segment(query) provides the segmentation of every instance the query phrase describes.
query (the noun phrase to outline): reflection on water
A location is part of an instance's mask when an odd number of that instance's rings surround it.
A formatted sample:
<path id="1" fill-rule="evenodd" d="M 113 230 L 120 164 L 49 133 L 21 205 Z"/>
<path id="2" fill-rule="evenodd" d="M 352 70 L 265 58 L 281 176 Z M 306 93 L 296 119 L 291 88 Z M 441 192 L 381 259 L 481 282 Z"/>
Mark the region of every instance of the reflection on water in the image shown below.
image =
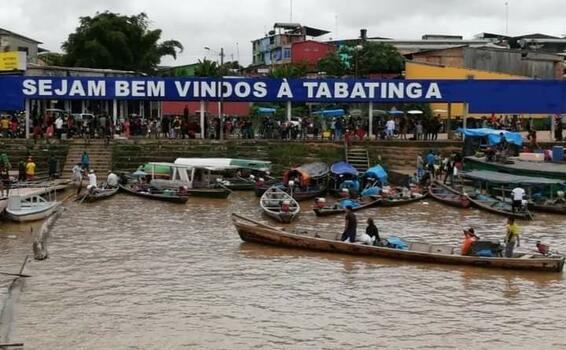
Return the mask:
<path id="1" fill-rule="evenodd" d="M 25 342 L 27 349 L 171 349 L 196 348 L 231 349 L 267 348 L 272 349 L 355 349 L 440 347 L 445 348 L 551 348 L 565 345 L 563 316 L 566 309 L 563 296 L 566 285 L 562 274 L 523 273 L 405 262 L 282 249 L 241 242 L 230 222 L 229 213 L 234 212 L 264 220 L 253 194 L 236 193 L 229 201 L 191 199 L 185 207 L 119 195 L 109 201 L 87 205 L 71 204 L 55 227 L 49 244 L 50 258 L 43 262 L 31 262 L 25 271 L 35 277 L 27 280 L 19 301 L 12 339 Z M 471 226 L 485 238 L 503 238 L 505 219 L 474 210 L 462 211 L 427 202 L 399 208 L 378 208 L 357 214 L 360 223 L 373 216 L 383 235 L 395 234 L 414 240 L 435 240 L 459 245 L 461 228 Z M 24 255 L 31 252 L 31 228 L 1 222 L 0 227 L 0 248 L 3 270 L 13 271 L 19 268 Z M 534 223 L 520 223 L 529 246 L 539 239 L 551 243 L 555 249 L 566 251 L 561 217 L 540 215 Z M 305 202 L 299 223 L 289 226 L 321 231 L 330 236 L 342 230 L 343 218 L 315 218 Z M 0 279 L 4 287 L 9 279 Z"/>

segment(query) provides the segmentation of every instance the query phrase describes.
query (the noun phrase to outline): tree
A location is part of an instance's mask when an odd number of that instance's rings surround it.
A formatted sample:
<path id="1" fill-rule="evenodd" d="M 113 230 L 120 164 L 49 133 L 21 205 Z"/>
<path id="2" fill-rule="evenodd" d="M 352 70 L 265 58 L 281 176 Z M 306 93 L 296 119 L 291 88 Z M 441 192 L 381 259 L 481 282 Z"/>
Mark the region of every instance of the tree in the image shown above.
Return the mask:
<path id="1" fill-rule="evenodd" d="M 372 73 L 401 73 L 404 68 L 404 59 L 400 54 L 395 47 L 387 43 L 375 43 L 369 42 L 364 44 L 361 50 L 354 51 L 354 61 L 357 66 L 357 74 L 360 76 L 366 76 Z"/>
<path id="2" fill-rule="evenodd" d="M 195 70 L 195 75 L 199 77 L 216 77 L 220 76 L 219 72 L 219 68 L 217 63 L 213 61 L 211 61 L 205 58 L 204 60 L 199 60 L 199 64 Z"/>
<path id="3" fill-rule="evenodd" d="M 39 57 L 46 65 L 51 66 L 64 66 L 65 61 L 64 63 L 65 56 L 62 54 L 58 53 L 46 52 L 48 53 L 43 53 L 39 54 Z"/>
<path id="4" fill-rule="evenodd" d="M 271 72 L 269 77 L 282 79 L 283 78 L 298 78 L 306 76 L 309 71 L 309 65 L 303 62 L 295 63 L 283 64 L 275 66 Z"/>
<path id="5" fill-rule="evenodd" d="M 65 52 L 65 64 L 71 66 L 127 70 L 152 74 L 156 69 L 162 57 L 167 56 L 177 57 L 177 53 L 183 50 L 182 44 L 175 40 L 160 41 L 162 32 L 160 29 L 149 30 L 149 21 L 146 13 L 130 16 L 126 16 L 109 12 L 98 13 L 93 17 L 81 17 L 79 26 L 74 33 L 70 34 L 67 40 L 62 47 Z"/>
<path id="6" fill-rule="evenodd" d="M 318 63 L 318 71 L 326 73 L 327 76 L 340 78 L 348 73 L 348 68 L 337 52 L 333 52 L 322 58 Z"/>

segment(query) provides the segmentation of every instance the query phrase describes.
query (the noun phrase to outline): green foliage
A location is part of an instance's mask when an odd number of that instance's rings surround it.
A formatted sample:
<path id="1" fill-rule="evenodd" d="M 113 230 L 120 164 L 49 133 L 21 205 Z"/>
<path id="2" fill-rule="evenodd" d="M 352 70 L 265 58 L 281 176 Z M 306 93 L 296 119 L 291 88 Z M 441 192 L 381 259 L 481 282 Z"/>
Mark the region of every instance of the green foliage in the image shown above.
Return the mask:
<path id="1" fill-rule="evenodd" d="M 43 53 L 39 55 L 39 57 L 46 65 L 51 66 L 64 66 L 64 55 L 60 53 L 56 53 L 48 52 L 47 53 Z"/>
<path id="2" fill-rule="evenodd" d="M 358 67 L 357 68 L 358 75 L 362 76 L 366 76 L 372 73 L 401 73 L 404 68 L 404 59 L 400 54 L 395 47 L 387 43 L 377 43 L 367 42 L 362 46 L 361 50 L 354 50 L 354 60 Z"/>
<path id="3" fill-rule="evenodd" d="M 220 76 L 220 71 L 217 63 L 213 61 L 211 61 L 205 58 L 204 60 L 199 60 L 199 64 L 195 70 L 195 75 L 199 77 L 216 77 Z"/>
<path id="4" fill-rule="evenodd" d="M 335 77 L 339 78 L 347 75 L 349 70 L 348 67 L 339 54 L 333 51 L 323 58 L 318 62 L 318 72 L 325 72 L 327 76 L 331 77 Z"/>
<path id="5" fill-rule="evenodd" d="M 270 72 L 270 77 L 275 78 L 298 78 L 306 76 L 309 71 L 309 67 L 307 63 L 301 62 L 299 63 L 283 64 L 275 66 L 275 68 Z"/>
<path id="6" fill-rule="evenodd" d="M 130 17 L 109 12 L 98 13 L 93 17 L 81 17 L 79 26 L 74 33 L 70 34 L 67 40 L 62 47 L 65 53 L 65 65 L 83 67 L 128 70 L 153 74 L 162 57 L 167 56 L 177 57 L 177 53 L 183 50 L 182 44 L 175 40 L 168 40 L 160 42 L 162 31 L 158 29 L 150 30 L 148 17 L 144 12 Z"/>

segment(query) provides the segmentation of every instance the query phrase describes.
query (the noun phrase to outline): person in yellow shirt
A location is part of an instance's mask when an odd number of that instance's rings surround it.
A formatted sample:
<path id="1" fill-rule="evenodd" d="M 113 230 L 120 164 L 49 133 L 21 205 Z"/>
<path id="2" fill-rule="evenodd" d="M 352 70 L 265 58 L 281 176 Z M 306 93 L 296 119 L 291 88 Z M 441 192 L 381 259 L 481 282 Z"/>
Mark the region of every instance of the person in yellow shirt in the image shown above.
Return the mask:
<path id="1" fill-rule="evenodd" d="M 515 246 L 520 247 L 520 241 L 519 228 L 515 222 L 514 218 L 510 217 L 507 224 L 506 228 L 505 245 L 506 243 L 505 250 L 505 255 L 508 259 L 513 257 L 513 253 Z"/>
<path id="2" fill-rule="evenodd" d="M 9 133 L 10 122 L 8 118 L 6 116 L 2 116 L 0 120 L 0 130 L 2 134 L 2 137 L 7 138 Z"/>
<path id="3" fill-rule="evenodd" d="M 32 157 L 29 157 L 26 163 L 25 167 L 26 177 L 28 181 L 32 181 L 34 179 L 35 175 L 36 164 L 33 161 Z"/>

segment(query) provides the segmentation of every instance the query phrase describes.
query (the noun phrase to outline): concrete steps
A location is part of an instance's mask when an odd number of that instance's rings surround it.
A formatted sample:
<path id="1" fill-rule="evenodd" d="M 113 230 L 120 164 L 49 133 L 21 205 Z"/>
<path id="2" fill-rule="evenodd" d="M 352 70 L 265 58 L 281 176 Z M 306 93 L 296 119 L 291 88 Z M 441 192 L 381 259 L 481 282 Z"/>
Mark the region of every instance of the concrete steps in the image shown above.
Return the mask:
<path id="1" fill-rule="evenodd" d="M 365 172 L 370 166 L 370 162 L 369 155 L 368 151 L 364 148 L 358 147 L 352 147 L 347 150 L 346 158 L 347 162 L 353 166 L 360 172 Z"/>
<path id="2" fill-rule="evenodd" d="M 76 164 L 80 162 L 83 152 L 86 151 L 90 159 L 90 168 L 99 173 L 104 173 L 108 170 L 110 170 L 112 165 L 112 144 L 105 146 L 104 141 L 98 140 L 92 140 L 87 143 L 81 140 L 77 140 L 72 142 L 71 142 L 63 170 L 63 177 L 70 177 L 72 173 L 72 169 Z"/>

